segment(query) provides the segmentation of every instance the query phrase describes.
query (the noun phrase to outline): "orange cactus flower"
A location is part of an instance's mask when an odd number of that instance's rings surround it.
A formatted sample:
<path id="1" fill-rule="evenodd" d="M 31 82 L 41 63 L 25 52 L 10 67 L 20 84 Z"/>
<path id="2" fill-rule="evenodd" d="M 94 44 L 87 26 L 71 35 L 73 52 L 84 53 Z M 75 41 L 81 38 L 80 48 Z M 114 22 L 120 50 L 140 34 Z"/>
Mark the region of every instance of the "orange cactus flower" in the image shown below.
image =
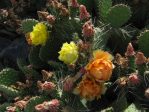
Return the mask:
<path id="1" fill-rule="evenodd" d="M 91 101 L 95 99 L 96 98 L 97 99 L 101 97 L 101 94 L 103 94 L 104 86 L 104 84 L 103 83 L 99 83 L 98 81 L 98 83 L 93 79 L 88 78 L 86 75 L 83 77 L 83 79 L 74 90 L 74 94 L 80 95 L 81 98 Z"/>
<path id="2" fill-rule="evenodd" d="M 86 67 L 86 69 L 87 73 L 91 76 L 97 81 L 108 81 L 110 78 L 112 74 L 112 71 L 114 67 L 113 66 L 112 59 L 112 55 L 107 52 L 101 51 L 102 50 L 98 50 L 93 53 L 93 58 L 88 64 Z"/>

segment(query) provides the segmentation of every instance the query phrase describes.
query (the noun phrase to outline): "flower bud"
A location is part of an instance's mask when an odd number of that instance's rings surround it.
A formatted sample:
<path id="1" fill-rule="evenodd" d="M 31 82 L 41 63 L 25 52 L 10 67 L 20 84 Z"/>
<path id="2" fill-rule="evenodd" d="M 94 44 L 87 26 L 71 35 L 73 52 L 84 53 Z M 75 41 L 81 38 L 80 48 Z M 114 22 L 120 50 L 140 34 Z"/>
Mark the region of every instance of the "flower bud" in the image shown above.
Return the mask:
<path id="1" fill-rule="evenodd" d="M 140 81 L 137 74 L 135 73 L 134 73 L 129 76 L 128 80 L 130 83 L 131 84 L 135 85 L 139 84 Z"/>
<path id="2" fill-rule="evenodd" d="M 55 88 L 55 84 L 54 83 L 45 81 L 41 86 L 42 91 L 43 90 L 45 90 L 49 91 L 54 89 Z"/>
<path id="3" fill-rule="evenodd" d="M 80 13 L 80 20 L 89 19 L 90 15 L 87 11 L 85 6 L 84 5 L 80 5 L 80 9 L 79 7 Z"/>
<path id="4" fill-rule="evenodd" d="M 20 108 L 22 111 L 24 109 L 27 103 L 27 101 L 21 100 L 19 102 L 18 100 L 15 104 L 15 106 Z"/>
<path id="5" fill-rule="evenodd" d="M 48 22 L 48 23 L 52 25 L 55 21 L 56 18 L 52 15 L 48 15 L 46 18 Z"/>
<path id="6" fill-rule="evenodd" d="M 45 108 L 43 104 L 39 104 L 35 106 L 35 109 L 40 112 L 46 112 L 48 110 L 45 110 Z"/>
<path id="7" fill-rule="evenodd" d="M 63 7 L 62 6 L 60 13 L 60 15 L 64 16 L 68 16 L 69 14 L 69 12 L 67 8 Z"/>
<path id="8" fill-rule="evenodd" d="M 131 43 L 129 43 L 127 47 L 127 50 L 125 54 L 127 56 L 134 56 L 135 54 L 134 48 L 133 47 Z"/>
<path id="9" fill-rule="evenodd" d="M 142 65 L 142 64 L 146 63 L 147 59 L 146 58 L 142 52 L 138 52 L 136 55 L 135 63 L 138 65 Z"/>
<path id="10" fill-rule="evenodd" d="M 82 32 L 84 37 L 89 37 L 93 36 L 95 32 L 94 33 L 94 28 L 91 22 L 92 21 L 87 21 L 83 26 Z"/>
<path id="11" fill-rule="evenodd" d="M 79 7 L 79 5 L 77 1 L 78 0 L 70 0 L 70 6 L 71 6 L 75 8 Z"/>
<path id="12" fill-rule="evenodd" d="M 48 12 L 41 11 L 37 11 L 38 17 L 41 19 L 45 20 L 46 18 L 49 14 Z"/>
<path id="13" fill-rule="evenodd" d="M 16 112 L 16 107 L 10 106 L 6 108 L 6 112 Z"/>

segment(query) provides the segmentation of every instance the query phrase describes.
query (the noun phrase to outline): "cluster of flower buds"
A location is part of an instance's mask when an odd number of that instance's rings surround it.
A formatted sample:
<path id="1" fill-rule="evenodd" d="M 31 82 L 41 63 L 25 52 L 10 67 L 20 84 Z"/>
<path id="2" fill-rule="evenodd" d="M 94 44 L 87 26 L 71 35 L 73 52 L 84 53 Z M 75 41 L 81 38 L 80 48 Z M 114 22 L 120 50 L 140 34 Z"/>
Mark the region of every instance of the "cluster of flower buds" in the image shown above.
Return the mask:
<path id="1" fill-rule="evenodd" d="M 90 14 L 89 13 L 84 5 L 80 5 L 79 9 L 80 11 L 80 17 L 79 15 L 80 19 L 81 20 L 88 20 L 90 18 Z"/>
<path id="2" fill-rule="evenodd" d="M 24 100 L 20 100 L 16 102 L 15 102 L 13 106 L 10 106 L 6 108 L 6 112 L 17 112 L 17 108 L 20 108 L 18 109 L 23 110 L 26 106 L 27 102 L 28 104 L 28 98 L 27 100 L 23 99 Z"/>
<path id="3" fill-rule="evenodd" d="M 40 90 L 41 89 L 43 91 L 50 91 L 54 89 L 55 89 L 55 87 L 56 85 L 52 82 L 45 81 L 43 84 L 41 81 L 38 81 L 37 84 Z"/>
<path id="4" fill-rule="evenodd" d="M 50 3 L 50 7 L 51 6 L 56 9 L 60 11 L 60 15 L 64 16 L 68 16 L 69 14 L 69 12 L 67 8 L 61 3 L 56 0 L 52 0 Z"/>
<path id="5" fill-rule="evenodd" d="M 54 23 L 56 19 L 55 16 L 52 15 L 47 12 L 43 11 L 38 11 L 37 13 L 39 18 L 43 20 L 47 20 L 49 24 L 53 24 Z"/>
<path id="6" fill-rule="evenodd" d="M 36 105 L 35 108 L 37 111 L 42 112 L 58 112 L 60 104 L 59 100 L 55 99 L 54 99 L 50 101 L 46 101 L 41 104 Z"/>
<path id="7" fill-rule="evenodd" d="M 27 103 L 27 101 L 21 100 L 19 101 L 18 101 L 15 103 L 14 104 L 15 106 L 22 110 L 24 109 Z"/>
<path id="8" fill-rule="evenodd" d="M 95 33 L 93 25 L 91 22 L 92 21 L 89 21 L 85 22 L 85 24 L 83 26 L 82 32 L 84 37 L 92 37 L 94 34 Z"/>

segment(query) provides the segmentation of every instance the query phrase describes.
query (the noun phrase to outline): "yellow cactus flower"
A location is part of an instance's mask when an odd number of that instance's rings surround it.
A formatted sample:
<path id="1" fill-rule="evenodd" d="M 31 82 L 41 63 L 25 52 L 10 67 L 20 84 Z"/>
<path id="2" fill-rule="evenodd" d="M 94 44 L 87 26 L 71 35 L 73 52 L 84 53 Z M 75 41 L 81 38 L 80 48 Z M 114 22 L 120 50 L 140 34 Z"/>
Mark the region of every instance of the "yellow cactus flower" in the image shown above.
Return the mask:
<path id="1" fill-rule="evenodd" d="M 46 42 L 48 37 L 48 33 L 46 25 L 45 25 L 42 23 L 37 23 L 33 28 L 33 30 L 29 35 L 28 43 L 36 46 L 39 45 L 45 45 Z"/>
<path id="2" fill-rule="evenodd" d="M 61 49 L 61 51 L 59 51 L 59 55 L 60 54 L 58 58 L 60 58 L 58 59 L 62 61 L 66 64 L 73 64 L 77 61 L 78 57 L 78 48 L 74 42 L 70 42 L 70 43 L 69 45 L 66 41 L 66 43 L 64 43 Z"/>

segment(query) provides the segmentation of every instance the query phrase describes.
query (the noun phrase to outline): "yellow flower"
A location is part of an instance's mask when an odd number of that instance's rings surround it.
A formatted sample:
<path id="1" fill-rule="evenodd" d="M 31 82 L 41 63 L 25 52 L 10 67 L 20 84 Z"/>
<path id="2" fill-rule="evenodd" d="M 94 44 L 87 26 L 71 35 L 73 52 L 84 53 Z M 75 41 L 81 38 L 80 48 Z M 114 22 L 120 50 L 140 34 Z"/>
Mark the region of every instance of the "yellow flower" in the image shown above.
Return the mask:
<path id="1" fill-rule="evenodd" d="M 61 51 L 59 51 L 59 55 L 60 54 L 58 58 L 60 58 L 58 59 L 62 61 L 66 64 L 73 64 L 77 61 L 78 57 L 78 48 L 74 42 L 71 42 L 69 45 L 66 41 L 66 43 L 64 43 L 61 49 Z"/>
<path id="2" fill-rule="evenodd" d="M 112 61 L 111 63 L 112 59 L 112 55 L 107 52 L 101 51 L 102 50 L 98 50 L 94 52 L 93 55 L 93 57 L 94 55 L 93 60 L 90 61 L 86 67 L 86 69 L 87 73 L 91 76 L 97 81 L 108 81 L 110 78 L 112 74 L 113 66 Z"/>
<path id="3" fill-rule="evenodd" d="M 45 45 L 46 42 L 48 37 L 48 33 L 46 25 L 45 25 L 42 23 L 38 23 L 33 27 L 33 31 L 29 34 L 29 39 L 27 39 L 29 44 L 36 45 L 34 46 L 41 45 Z"/>
<path id="4" fill-rule="evenodd" d="M 83 79 L 74 90 L 73 93 L 79 95 L 80 95 L 81 98 L 91 101 L 95 99 L 95 98 L 97 99 L 101 97 L 101 96 L 105 91 L 104 83 L 99 83 L 98 81 L 98 83 L 93 79 L 89 78 L 85 75 L 87 75 L 86 73 L 83 77 Z"/>

